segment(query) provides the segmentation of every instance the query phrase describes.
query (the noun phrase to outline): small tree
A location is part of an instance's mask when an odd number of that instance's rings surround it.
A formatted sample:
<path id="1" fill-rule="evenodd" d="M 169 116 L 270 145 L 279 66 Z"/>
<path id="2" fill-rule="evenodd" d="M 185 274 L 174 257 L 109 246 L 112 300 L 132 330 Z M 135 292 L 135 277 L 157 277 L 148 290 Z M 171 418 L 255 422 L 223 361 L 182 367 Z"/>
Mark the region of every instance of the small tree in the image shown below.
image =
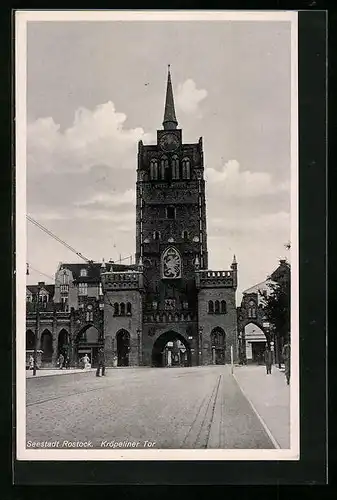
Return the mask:
<path id="1" fill-rule="evenodd" d="M 291 288 L 290 271 L 290 264 L 287 262 L 284 263 L 284 272 L 276 278 L 277 280 L 270 278 L 270 282 L 268 283 L 269 293 L 263 293 L 263 309 L 266 318 L 274 329 L 278 352 L 280 361 L 281 349 L 285 341 L 290 335 L 291 310 L 290 303 Z"/>

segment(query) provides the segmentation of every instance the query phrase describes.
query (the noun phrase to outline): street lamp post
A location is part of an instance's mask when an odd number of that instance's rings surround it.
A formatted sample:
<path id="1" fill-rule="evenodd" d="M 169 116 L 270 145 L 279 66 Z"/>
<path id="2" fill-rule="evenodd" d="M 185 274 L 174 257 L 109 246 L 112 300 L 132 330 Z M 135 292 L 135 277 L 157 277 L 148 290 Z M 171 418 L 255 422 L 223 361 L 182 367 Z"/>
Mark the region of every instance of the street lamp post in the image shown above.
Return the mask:
<path id="1" fill-rule="evenodd" d="M 203 363 L 203 356 L 202 341 L 203 327 L 199 327 L 199 364 L 202 365 Z"/>
<path id="2" fill-rule="evenodd" d="M 242 364 L 243 364 L 242 347 L 242 337 L 241 332 L 239 332 L 238 337 L 238 345 L 239 359 L 239 363 Z"/>
<path id="3" fill-rule="evenodd" d="M 33 372 L 33 376 L 37 375 L 36 374 L 37 368 L 37 344 L 38 340 L 39 324 L 39 307 L 40 289 L 40 285 L 38 285 L 37 292 L 36 311 L 36 325 L 35 329 L 34 348 L 34 355 Z"/>
<path id="4" fill-rule="evenodd" d="M 137 336 L 138 352 L 138 366 L 142 365 L 141 364 L 141 339 L 140 334 L 141 336 L 141 330 L 139 329 L 137 329 Z"/>

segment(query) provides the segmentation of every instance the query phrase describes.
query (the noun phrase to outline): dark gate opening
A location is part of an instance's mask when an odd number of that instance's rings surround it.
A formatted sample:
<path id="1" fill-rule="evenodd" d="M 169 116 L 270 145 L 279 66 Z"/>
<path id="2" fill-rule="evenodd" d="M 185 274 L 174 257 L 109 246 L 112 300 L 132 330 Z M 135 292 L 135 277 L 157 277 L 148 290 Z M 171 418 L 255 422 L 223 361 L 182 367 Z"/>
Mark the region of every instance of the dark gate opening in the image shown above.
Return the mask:
<path id="1" fill-rule="evenodd" d="M 41 340 L 42 358 L 42 362 L 47 363 L 51 363 L 52 361 L 53 349 L 53 342 L 52 335 L 49 330 L 46 330 L 42 333 Z"/>
<path id="2" fill-rule="evenodd" d="M 152 367 L 178 366 L 192 366 L 191 359 L 191 352 L 190 345 L 183 336 L 173 331 L 169 331 L 162 334 L 154 343 L 152 351 Z M 183 344 L 183 348 L 180 347 L 179 343 Z"/>
<path id="3" fill-rule="evenodd" d="M 27 330 L 26 335 L 26 350 L 30 350 L 34 349 L 35 343 L 35 335 L 33 331 L 31 330 Z"/>
<path id="4" fill-rule="evenodd" d="M 225 364 L 225 360 L 226 342 L 225 333 L 223 329 L 217 326 L 211 333 L 212 354 L 213 360 L 213 364 L 220 365 Z"/>
<path id="5" fill-rule="evenodd" d="M 130 343 L 130 335 L 128 331 L 124 330 L 120 330 L 116 335 L 117 341 L 117 350 L 118 366 L 129 366 Z"/>

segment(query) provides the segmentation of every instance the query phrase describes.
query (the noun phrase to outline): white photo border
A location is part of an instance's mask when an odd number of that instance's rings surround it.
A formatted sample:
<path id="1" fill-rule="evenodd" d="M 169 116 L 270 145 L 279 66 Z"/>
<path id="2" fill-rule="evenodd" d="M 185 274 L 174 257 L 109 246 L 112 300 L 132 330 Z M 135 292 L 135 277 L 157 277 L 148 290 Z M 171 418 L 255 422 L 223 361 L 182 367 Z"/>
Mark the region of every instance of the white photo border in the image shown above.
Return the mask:
<path id="1" fill-rule="evenodd" d="M 15 14 L 15 76 L 16 174 L 16 358 L 16 460 L 43 461 L 61 460 L 72 461 L 122 461 L 173 460 L 177 461 L 206 460 L 231 461 L 264 460 L 269 461 L 288 460 L 300 460 L 300 451 L 299 364 L 299 260 L 298 237 L 298 57 L 298 11 L 292 11 L 115 11 L 111 10 L 107 11 L 30 11 L 18 10 Z M 132 450 L 62 450 L 26 449 L 26 372 L 25 368 L 26 276 L 26 256 L 27 240 L 26 217 L 26 134 L 27 32 L 27 23 L 33 21 L 97 21 L 164 21 L 253 21 L 260 22 L 287 21 L 291 23 L 291 264 L 291 324 L 292 340 L 291 363 L 292 382 L 290 386 L 290 420 L 291 424 L 290 449 L 257 450 L 199 449 L 168 450 L 164 449 Z"/>

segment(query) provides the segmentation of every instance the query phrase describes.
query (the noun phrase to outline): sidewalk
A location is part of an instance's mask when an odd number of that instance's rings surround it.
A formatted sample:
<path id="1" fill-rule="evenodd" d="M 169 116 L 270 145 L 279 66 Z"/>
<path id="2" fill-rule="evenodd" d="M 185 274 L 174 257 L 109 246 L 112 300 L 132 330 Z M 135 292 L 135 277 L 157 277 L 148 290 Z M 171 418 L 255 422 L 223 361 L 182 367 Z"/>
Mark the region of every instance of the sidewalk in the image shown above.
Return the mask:
<path id="1" fill-rule="evenodd" d="M 37 370 L 35 377 L 32 370 L 26 370 L 26 378 L 36 378 L 45 376 L 49 376 L 68 375 L 78 373 L 84 373 L 89 372 L 96 371 L 96 368 L 86 369 L 76 369 L 72 368 L 66 369 L 59 369 L 55 368 L 57 369 L 43 369 Z"/>
<path id="2" fill-rule="evenodd" d="M 280 448 L 285 449 L 290 448 L 290 387 L 286 383 L 284 370 L 279 370 L 277 366 L 273 366 L 271 375 L 266 376 L 266 368 L 263 366 L 250 365 L 246 366 L 236 366 L 234 369 L 234 377 L 244 394 L 251 404 L 265 425 Z"/>

